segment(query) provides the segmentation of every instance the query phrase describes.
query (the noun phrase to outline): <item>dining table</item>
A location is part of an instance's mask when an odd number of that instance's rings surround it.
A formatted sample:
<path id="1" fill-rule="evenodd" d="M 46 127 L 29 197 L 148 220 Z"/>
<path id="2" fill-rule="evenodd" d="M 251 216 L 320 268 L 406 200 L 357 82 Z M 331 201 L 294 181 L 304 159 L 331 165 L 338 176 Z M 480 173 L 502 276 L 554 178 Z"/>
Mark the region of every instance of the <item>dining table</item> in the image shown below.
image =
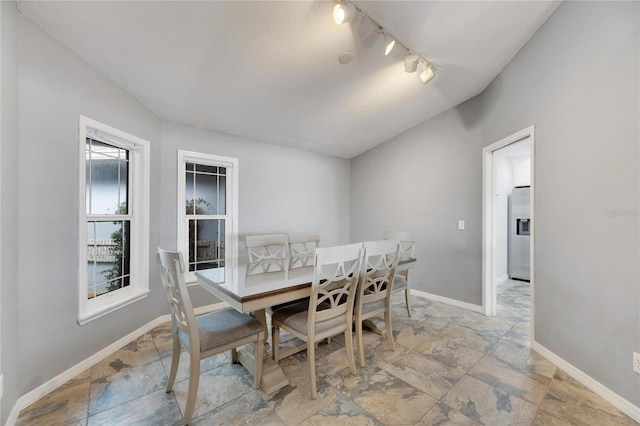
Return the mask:
<path id="1" fill-rule="evenodd" d="M 287 258 L 250 263 L 247 259 L 235 257 L 217 267 L 196 271 L 197 282 L 203 288 L 238 311 L 250 314 L 263 324 L 265 331 L 265 336 L 269 336 L 266 314 L 267 309 L 274 306 L 310 297 L 314 270 L 312 257 Z M 289 382 L 280 366 L 270 357 L 269 344 L 265 341 L 265 357 L 263 361 L 262 390 L 269 394 L 287 386 Z M 255 374 L 255 363 L 252 345 L 247 345 L 246 349 L 238 351 L 238 361 L 253 374 Z M 398 262 L 398 270 L 413 268 L 416 262 L 416 258 Z"/>

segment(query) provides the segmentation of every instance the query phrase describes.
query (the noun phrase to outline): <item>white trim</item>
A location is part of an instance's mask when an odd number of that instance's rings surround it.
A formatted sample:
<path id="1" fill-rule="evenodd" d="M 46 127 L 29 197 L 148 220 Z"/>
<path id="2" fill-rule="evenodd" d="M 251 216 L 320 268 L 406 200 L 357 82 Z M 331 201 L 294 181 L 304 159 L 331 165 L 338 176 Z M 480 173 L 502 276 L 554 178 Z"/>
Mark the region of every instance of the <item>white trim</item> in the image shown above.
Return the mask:
<path id="1" fill-rule="evenodd" d="M 150 204 L 150 142 L 84 116 L 79 115 L 78 205 L 79 237 L 78 268 L 78 308 L 77 320 L 80 326 L 143 298 L 149 293 L 149 248 Z M 86 255 L 87 235 L 87 221 L 100 219 L 102 215 L 87 215 L 86 208 L 85 167 L 86 157 L 85 146 L 87 135 L 98 132 L 97 138 L 130 151 L 130 177 L 131 187 L 127 194 L 132 211 L 119 217 L 129 219 L 131 224 L 131 255 L 137 261 L 130 264 L 130 285 L 99 297 L 88 299 Z"/>
<path id="2" fill-rule="evenodd" d="M 480 313 L 484 313 L 482 306 L 469 303 L 425 292 L 419 291 L 420 290 L 411 289 L 409 294 L 419 297 L 443 303 L 461 308 L 467 310 Z"/>
<path id="3" fill-rule="evenodd" d="M 535 241 L 535 228 L 536 224 L 535 215 L 535 126 L 532 125 L 483 148 L 482 203 L 482 224 L 482 269 L 482 307 L 485 315 L 495 316 L 497 312 L 497 280 L 495 276 L 495 265 L 496 261 L 493 248 L 495 236 L 493 228 L 494 175 L 493 158 L 493 152 L 508 145 L 528 137 L 530 141 L 531 189 L 530 196 L 531 221 L 530 244 L 530 251 L 531 317 L 530 325 L 531 329 L 531 342 L 535 342 L 535 322 L 534 318 L 535 312 L 535 272 L 534 263 Z"/>
<path id="4" fill-rule="evenodd" d="M 109 345 L 53 378 L 42 384 L 26 394 L 18 398 L 7 420 L 6 425 L 14 425 L 18 418 L 20 411 L 44 397 L 81 373 L 92 367 L 104 359 L 159 325 L 171 320 L 170 314 L 160 316 Z M 212 312 L 231 307 L 225 302 L 217 303 L 193 309 L 196 315 Z"/>
<path id="5" fill-rule="evenodd" d="M 640 408 L 608 388 L 590 376 L 552 352 L 537 342 L 534 342 L 533 349 L 566 373 L 609 403 L 630 417 L 640 424 Z"/>

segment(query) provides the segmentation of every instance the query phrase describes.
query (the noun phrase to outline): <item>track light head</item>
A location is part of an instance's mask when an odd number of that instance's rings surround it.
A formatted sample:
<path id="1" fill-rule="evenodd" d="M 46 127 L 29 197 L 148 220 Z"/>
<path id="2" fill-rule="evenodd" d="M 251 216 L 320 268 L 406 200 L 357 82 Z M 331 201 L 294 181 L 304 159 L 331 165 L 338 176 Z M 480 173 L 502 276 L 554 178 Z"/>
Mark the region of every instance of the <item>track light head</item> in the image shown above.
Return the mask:
<path id="1" fill-rule="evenodd" d="M 369 17 L 365 14 L 361 12 L 360 14 L 361 16 L 357 26 L 357 32 L 360 39 L 363 40 L 375 31 L 375 27 L 373 23 Z"/>
<path id="2" fill-rule="evenodd" d="M 420 79 L 421 77 L 422 82 L 426 84 L 429 81 L 435 76 L 435 74 L 432 66 L 428 64 L 423 62 L 422 65 L 422 70 L 420 74 Z"/>
<path id="3" fill-rule="evenodd" d="M 395 45 L 395 40 L 388 35 L 388 34 L 381 30 L 379 33 L 379 40 L 381 43 L 383 47 L 385 56 L 389 54 L 392 50 Z"/>
<path id="4" fill-rule="evenodd" d="M 349 22 L 355 15 L 355 6 L 350 3 L 338 3 L 334 6 L 333 13 L 333 17 L 336 24 L 341 24 L 345 22 Z"/>
<path id="5" fill-rule="evenodd" d="M 410 73 L 416 72 L 418 65 L 419 60 L 418 56 L 410 52 L 406 54 L 404 62 L 405 72 Z"/>

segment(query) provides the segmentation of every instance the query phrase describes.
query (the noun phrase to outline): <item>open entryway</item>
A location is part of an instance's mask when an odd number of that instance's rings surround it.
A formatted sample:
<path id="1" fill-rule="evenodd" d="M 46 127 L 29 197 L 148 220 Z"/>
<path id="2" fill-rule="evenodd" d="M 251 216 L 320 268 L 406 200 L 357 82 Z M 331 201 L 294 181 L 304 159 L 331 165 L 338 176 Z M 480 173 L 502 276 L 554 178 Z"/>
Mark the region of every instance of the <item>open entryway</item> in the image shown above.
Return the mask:
<path id="1" fill-rule="evenodd" d="M 492 144 L 483 149 L 483 308 L 486 315 L 506 317 L 518 319 L 530 324 L 531 339 L 533 343 L 533 293 L 534 187 L 534 128 L 531 126 Z"/>

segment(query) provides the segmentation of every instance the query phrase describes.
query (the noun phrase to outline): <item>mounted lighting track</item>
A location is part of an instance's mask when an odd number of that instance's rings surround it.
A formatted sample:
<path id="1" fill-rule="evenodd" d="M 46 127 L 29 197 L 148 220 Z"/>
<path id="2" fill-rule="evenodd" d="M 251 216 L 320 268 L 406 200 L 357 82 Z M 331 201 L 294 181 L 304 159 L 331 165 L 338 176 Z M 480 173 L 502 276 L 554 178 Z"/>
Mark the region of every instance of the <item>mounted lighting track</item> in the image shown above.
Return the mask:
<path id="1" fill-rule="evenodd" d="M 389 55 L 394 47 L 399 46 L 406 51 L 404 62 L 405 73 L 413 73 L 417 71 L 420 63 L 420 73 L 418 74 L 422 82 L 426 84 L 436 76 L 436 72 L 435 67 L 431 63 L 401 42 L 395 37 L 390 34 L 384 27 L 374 20 L 364 11 L 352 2 L 343 0 L 336 3 L 333 10 L 334 21 L 339 24 L 352 22 L 357 15 L 358 19 L 355 23 L 358 36 L 363 39 L 375 33 L 382 48 L 385 55 Z"/>

